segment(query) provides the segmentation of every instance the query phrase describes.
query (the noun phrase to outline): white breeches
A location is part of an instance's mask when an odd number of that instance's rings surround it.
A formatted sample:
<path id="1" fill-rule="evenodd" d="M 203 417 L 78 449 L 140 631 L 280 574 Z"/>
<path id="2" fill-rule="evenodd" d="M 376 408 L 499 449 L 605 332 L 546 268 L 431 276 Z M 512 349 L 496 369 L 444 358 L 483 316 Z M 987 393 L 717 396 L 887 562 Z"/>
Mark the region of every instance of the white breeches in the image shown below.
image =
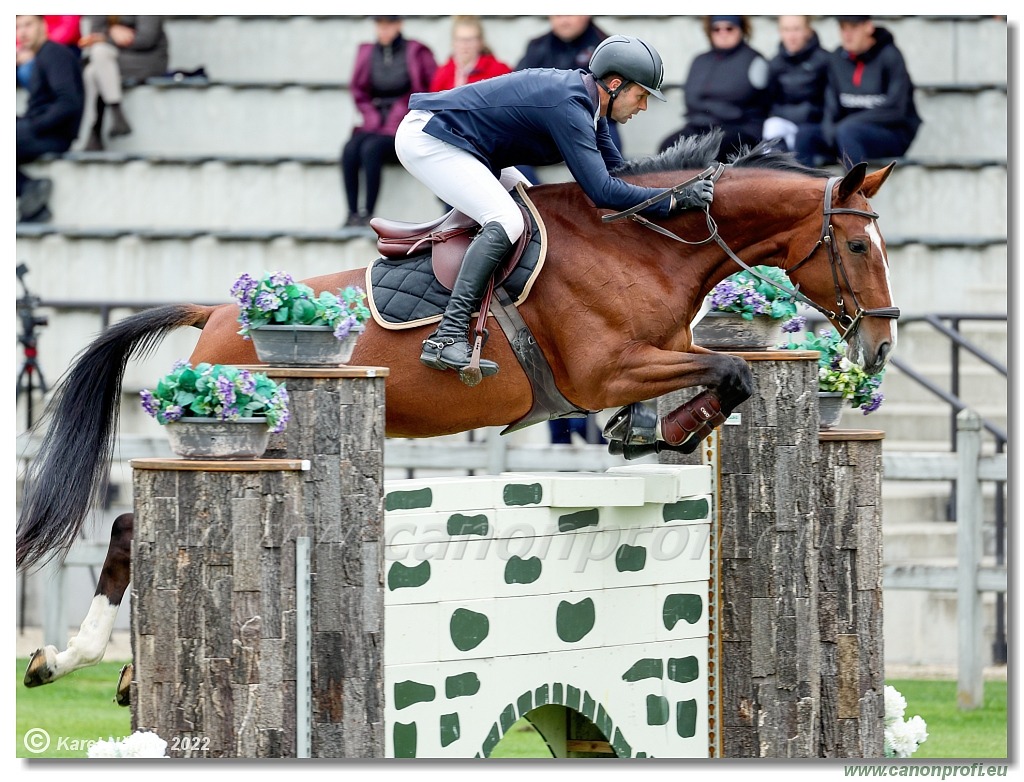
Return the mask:
<path id="1" fill-rule="evenodd" d="M 432 115 L 429 111 L 415 110 L 408 113 L 398 128 L 396 136 L 396 153 L 403 166 L 441 200 L 477 221 L 481 225 L 495 221 L 501 224 L 510 241 L 515 244 L 524 231 L 522 212 L 508 192 L 520 181 L 529 187 L 529 181 L 517 169 L 510 167 L 502 170 L 500 179 L 496 179 L 490 170 L 470 153 L 423 132 L 423 127 Z"/>

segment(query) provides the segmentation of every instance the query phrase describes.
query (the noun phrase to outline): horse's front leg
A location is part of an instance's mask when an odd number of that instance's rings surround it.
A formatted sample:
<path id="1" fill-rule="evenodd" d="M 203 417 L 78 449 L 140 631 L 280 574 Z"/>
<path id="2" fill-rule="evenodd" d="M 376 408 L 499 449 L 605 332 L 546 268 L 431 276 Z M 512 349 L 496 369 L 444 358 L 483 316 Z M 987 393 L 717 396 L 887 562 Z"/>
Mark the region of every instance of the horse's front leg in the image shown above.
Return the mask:
<path id="1" fill-rule="evenodd" d="M 609 441 L 609 450 L 631 459 L 668 449 L 690 454 L 717 426 L 722 424 L 733 410 L 751 395 L 753 388 L 751 373 L 745 361 L 736 356 L 719 353 L 695 346 L 688 353 L 674 353 L 670 351 L 642 352 L 648 363 L 641 365 L 631 361 L 621 379 L 631 384 L 646 378 L 650 387 L 656 388 L 655 397 L 684 388 L 704 386 L 708 389 L 659 419 L 654 410 L 640 402 L 635 402 L 617 411 L 605 427 L 604 435 Z M 665 389 L 664 385 L 673 373 L 678 381 L 675 388 Z"/>
<path id="2" fill-rule="evenodd" d="M 70 639 L 67 649 L 61 652 L 51 645 L 35 650 L 25 673 L 24 684 L 28 687 L 35 687 L 52 682 L 73 671 L 96 664 L 102 660 L 112 632 L 117 612 L 130 580 L 130 560 L 133 514 L 127 513 L 117 517 L 113 523 L 110 542 L 95 594 L 86 617 L 76 636 Z"/>

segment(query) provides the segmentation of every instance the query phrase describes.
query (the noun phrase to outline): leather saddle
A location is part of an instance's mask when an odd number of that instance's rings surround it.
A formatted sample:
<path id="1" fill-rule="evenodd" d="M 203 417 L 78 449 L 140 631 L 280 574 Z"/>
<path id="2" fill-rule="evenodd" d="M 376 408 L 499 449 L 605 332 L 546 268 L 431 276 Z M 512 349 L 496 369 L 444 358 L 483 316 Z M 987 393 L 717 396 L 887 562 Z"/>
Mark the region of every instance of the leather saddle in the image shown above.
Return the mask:
<path id="1" fill-rule="evenodd" d="M 480 229 L 480 225 L 470 217 L 454 209 L 439 218 L 425 223 L 412 223 L 375 217 L 370 220 L 370 225 L 377 234 L 377 249 L 382 257 L 394 260 L 416 257 L 430 251 L 433 271 L 438 280 L 447 290 L 451 291 L 460 270 L 466 251 Z M 530 216 L 525 207 L 519 205 L 524 220 L 524 230 L 521 237 L 496 270 L 494 277 L 495 286 L 503 283 L 515 268 L 529 243 L 532 233 Z"/>

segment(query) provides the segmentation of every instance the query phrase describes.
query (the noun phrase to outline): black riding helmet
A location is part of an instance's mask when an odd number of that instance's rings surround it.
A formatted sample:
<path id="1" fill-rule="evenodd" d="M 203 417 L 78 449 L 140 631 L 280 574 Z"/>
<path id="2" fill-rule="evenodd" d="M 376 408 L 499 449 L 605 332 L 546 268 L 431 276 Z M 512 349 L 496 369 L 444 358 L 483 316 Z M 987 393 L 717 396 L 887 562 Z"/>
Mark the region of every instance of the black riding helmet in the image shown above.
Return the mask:
<path id="1" fill-rule="evenodd" d="M 613 35 L 602 41 L 594 50 L 589 66 L 591 72 L 612 100 L 631 82 L 639 84 L 658 100 L 667 101 L 660 90 L 664 79 L 664 68 L 661 56 L 653 47 L 638 38 L 619 35 Z M 603 83 L 603 78 L 610 73 L 615 73 L 623 77 L 624 83 L 613 92 Z"/>

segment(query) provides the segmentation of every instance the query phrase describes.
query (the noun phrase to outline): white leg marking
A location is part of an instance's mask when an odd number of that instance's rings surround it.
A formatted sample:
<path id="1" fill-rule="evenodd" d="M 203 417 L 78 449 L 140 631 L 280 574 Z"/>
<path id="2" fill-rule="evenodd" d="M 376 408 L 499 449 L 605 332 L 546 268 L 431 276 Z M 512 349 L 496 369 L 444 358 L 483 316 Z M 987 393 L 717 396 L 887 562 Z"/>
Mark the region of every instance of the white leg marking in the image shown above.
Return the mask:
<path id="1" fill-rule="evenodd" d="M 105 596 L 98 595 L 93 598 L 87 615 L 81 626 L 78 634 L 69 641 L 67 650 L 57 653 L 52 661 L 47 657 L 55 679 L 77 669 L 93 665 L 101 661 L 110 638 L 119 606 L 111 604 Z"/>

